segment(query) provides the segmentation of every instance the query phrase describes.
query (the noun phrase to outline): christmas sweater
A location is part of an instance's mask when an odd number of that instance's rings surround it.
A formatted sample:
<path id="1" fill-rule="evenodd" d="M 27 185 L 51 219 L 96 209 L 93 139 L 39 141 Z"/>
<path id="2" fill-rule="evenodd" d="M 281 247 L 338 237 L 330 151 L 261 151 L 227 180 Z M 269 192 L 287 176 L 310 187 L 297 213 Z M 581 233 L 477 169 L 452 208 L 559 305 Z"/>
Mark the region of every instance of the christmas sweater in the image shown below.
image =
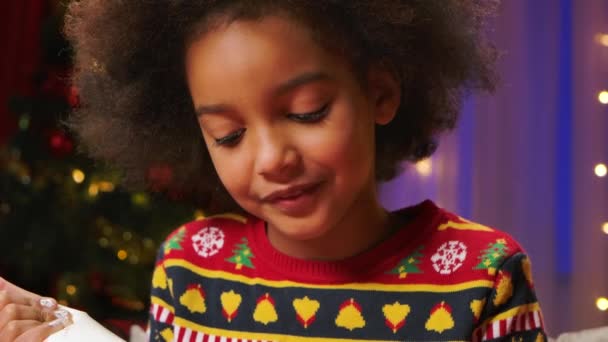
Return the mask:
<path id="1" fill-rule="evenodd" d="M 506 233 L 470 221 L 439 208 L 429 200 L 418 205 L 400 210 L 394 213 L 408 220 L 386 240 L 361 254 L 339 261 L 313 261 L 294 258 L 281 253 L 272 247 L 266 236 L 264 220 L 228 214 L 209 217 L 185 224 L 174 231 L 161 246 L 152 281 L 149 335 L 152 341 L 429 341 L 545 341 L 542 315 L 534 290 L 530 269 L 530 261 L 518 243 Z"/>

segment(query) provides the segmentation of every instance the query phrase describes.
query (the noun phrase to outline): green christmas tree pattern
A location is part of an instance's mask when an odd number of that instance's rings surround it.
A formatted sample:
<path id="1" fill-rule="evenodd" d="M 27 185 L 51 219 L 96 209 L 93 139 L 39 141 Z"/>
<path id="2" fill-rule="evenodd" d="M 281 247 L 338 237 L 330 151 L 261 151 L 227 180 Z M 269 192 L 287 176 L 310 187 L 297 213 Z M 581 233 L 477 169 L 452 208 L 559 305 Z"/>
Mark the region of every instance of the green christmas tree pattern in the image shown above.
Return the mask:
<path id="1" fill-rule="evenodd" d="M 474 269 L 487 269 L 488 275 L 495 275 L 497 267 L 501 264 L 509 249 L 507 246 L 507 243 L 505 239 L 497 239 L 496 242 L 488 244 L 488 248 L 484 250 L 478 258 L 481 259 L 480 262 Z"/>
<path id="2" fill-rule="evenodd" d="M 420 251 L 425 247 L 420 245 L 415 251 L 405 258 L 404 258 L 391 270 L 386 274 L 398 274 L 400 279 L 405 279 L 408 273 L 423 273 L 417 265 L 421 263 L 421 259 L 424 255 Z"/>
<path id="3" fill-rule="evenodd" d="M 186 228 L 182 226 L 170 239 L 165 242 L 164 247 L 164 253 L 167 254 L 172 250 L 182 250 L 182 248 L 181 244 L 183 240 L 185 234 Z"/>
<path id="4" fill-rule="evenodd" d="M 235 269 L 240 270 L 244 266 L 251 268 L 255 268 L 251 260 L 254 256 L 251 251 L 248 245 L 248 241 L 246 238 L 242 238 L 242 243 L 236 244 L 233 252 L 233 256 L 225 260 L 235 264 Z"/>

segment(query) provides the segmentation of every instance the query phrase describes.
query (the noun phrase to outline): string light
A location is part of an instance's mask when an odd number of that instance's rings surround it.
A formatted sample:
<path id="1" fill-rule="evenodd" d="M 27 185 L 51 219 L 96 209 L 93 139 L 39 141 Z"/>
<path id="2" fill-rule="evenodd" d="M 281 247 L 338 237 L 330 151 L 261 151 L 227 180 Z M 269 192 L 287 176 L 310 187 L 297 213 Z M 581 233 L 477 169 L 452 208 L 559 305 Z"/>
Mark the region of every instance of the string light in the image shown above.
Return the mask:
<path id="1" fill-rule="evenodd" d="M 143 241 L 143 243 L 144 247 L 150 249 L 154 249 L 155 247 L 154 241 L 152 239 L 148 238 L 144 238 Z"/>
<path id="2" fill-rule="evenodd" d="M 595 174 L 599 177 L 605 177 L 608 172 L 608 170 L 605 164 L 601 163 L 595 166 Z"/>
<path id="3" fill-rule="evenodd" d="M 603 104 L 608 104 L 608 91 L 604 90 L 598 94 L 598 101 Z"/>
<path id="4" fill-rule="evenodd" d="M 74 169 L 72 172 L 72 177 L 75 183 L 80 184 L 84 181 L 85 177 L 85 174 L 79 169 Z"/>
<path id="5" fill-rule="evenodd" d="M 139 261 L 139 259 L 137 255 L 131 255 L 129 258 L 129 262 L 132 264 L 137 264 Z"/>
<path id="6" fill-rule="evenodd" d="M 600 163 L 595 166 L 594 170 L 596 177 L 604 177 L 608 174 L 608 170 L 605 164 Z M 601 311 L 608 311 L 608 298 L 604 297 L 597 297 L 596 304 L 597 308 Z M 596 42 L 605 47 L 608 47 L 608 34 L 602 33 L 598 33 L 595 37 Z M 597 96 L 598 101 L 602 104 L 608 105 L 608 90 L 604 89 L 599 92 Z M 608 222 L 604 222 L 602 225 L 602 231 L 604 234 L 608 234 Z"/>
<path id="7" fill-rule="evenodd" d="M 98 183 L 99 190 L 105 192 L 111 192 L 115 189 L 115 185 L 111 182 L 107 181 L 102 181 Z"/>
<path id="8" fill-rule="evenodd" d="M 432 172 L 432 163 L 431 159 L 425 159 L 415 164 L 415 167 L 418 173 L 423 176 L 429 176 Z"/>
<path id="9" fill-rule="evenodd" d="M 99 192 L 99 188 L 97 184 L 95 183 L 91 183 L 88 189 L 88 193 L 91 197 L 95 197 L 97 196 Z"/>
<path id="10" fill-rule="evenodd" d="M 122 261 L 123 261 L 128 257 L 128 253 L 124 250 L 122 249 L 117 252 L 117 258 Z"/>
<path id="11" fill-rule="evenodd" d="M 99 245 L 102 247 L 107 247 L 109 243 L 109 240 L 107 238 L 103 237 L 101 237 L 98 241 Z"/>
<path id="12" fill-rule="evenodd" d="M 144 193 L 139 192 L 132 195 L 131 199 L 133 204 L 137 206 L 144 207 L 149 205 L 149 201 L 150 201 L 149 197 Z"/>
<path id="13" fill-rule="evenodd" d="M 195 210 L 194 215 L 195 220 L 201 220 L 205 218 L 204 212 L 201 210 Z"/>
<path id="14" fill-rule="evenodd" d="M 608 47 L 608 34 L 603 34 L 601 33 L 596 35 L 596 41 L 601 45 Z"/>
<path id="15" fill-rule="evenodd" d="M 30 119 L 29 115 L 25 114 L 19 118 L 19 120 L 18 125 L 21 130 L 24 131 L 28 129 L 30 125 Z"/>
<path id="16" fill-rule="evenodd" d="M 108 225 L 105 225 L 103 228 L 103 234 L 107 236 L 110 236 L 111 235 L 113 230 L 112 226 Z"/>
<path id="17" fill-rule="evenodd" d="M 77 291 L 77 287 L 71 284 L 66 286 L 66 293 L 71 296 L 75 295 Z"/>
<path id="18" fill-rule="evenodd" d="M 123 232 L 123 240 L 128 241 L 132 239 L 132 233 L 128 231 L 124 231 L 126 232 Z"/>
<path id="19" fill-rule="evenodd" d="M 145 306 L 143 302 L 136 300 L 131 300 L 123 298 L 116 297 L 112 297 L 111 300 L 112 304 L 118 306 L 129 309 L 130 310 L 139 311 L 144 310 Z"/>
<path id="20" fill-rule="evenodd" d="M 601 311 L 607 311 L 608 309 L 608 299 L 605 297 L 600 297 L 596 300 L 596 304 L 597 308 Z"/>

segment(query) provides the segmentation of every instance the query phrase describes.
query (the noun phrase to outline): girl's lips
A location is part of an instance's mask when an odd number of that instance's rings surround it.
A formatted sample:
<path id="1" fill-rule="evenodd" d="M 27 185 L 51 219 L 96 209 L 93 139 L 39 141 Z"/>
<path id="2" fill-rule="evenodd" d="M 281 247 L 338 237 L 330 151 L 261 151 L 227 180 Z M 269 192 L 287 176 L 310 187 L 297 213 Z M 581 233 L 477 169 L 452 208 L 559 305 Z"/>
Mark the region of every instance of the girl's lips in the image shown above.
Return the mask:
<path id="1" fill-rule="evenodd" d="M 317 201 L 317 196 L 319 192 L 321 183 L 313 184 L 306 187 L 296 189 L 292 189 L 288 192 L 284 192 L 282 195 L 278 194 L 268 200 L 268 203 L 282 212 L 289 215 L 301 215 L 309 212 Z"/>
<path id="2" fill-rule="evenodd" d="M 268 195 L 262 198 L 263 201 L 270 202 L 280 199 L 295 197 L 299 195 L 309 189 L 319 184 L 317 183 L 303 183 L 305 184 L 292 185 L 283 189 L 275 191 Z"/>

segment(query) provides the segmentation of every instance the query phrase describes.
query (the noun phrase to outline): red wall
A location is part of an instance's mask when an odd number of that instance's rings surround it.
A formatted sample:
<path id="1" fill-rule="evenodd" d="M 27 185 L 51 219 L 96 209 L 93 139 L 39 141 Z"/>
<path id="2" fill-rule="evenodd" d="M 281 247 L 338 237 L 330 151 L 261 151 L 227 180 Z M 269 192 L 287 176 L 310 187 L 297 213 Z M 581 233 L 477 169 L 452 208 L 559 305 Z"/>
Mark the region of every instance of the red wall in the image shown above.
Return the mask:
<path id="1" fill-rule="evenodd" d="M 15 129 L 15 117 L 8 111 L 7 102 L 13 94 L 29 94 L 32 90 L 31 76 L 38 67 L 40 59 L 40 26 L 43 18 L 50 6 L 48 0 L 5 0 L 0 5 L 0 52 L 0 90 L 0 144 L 4 143 Z"/>

